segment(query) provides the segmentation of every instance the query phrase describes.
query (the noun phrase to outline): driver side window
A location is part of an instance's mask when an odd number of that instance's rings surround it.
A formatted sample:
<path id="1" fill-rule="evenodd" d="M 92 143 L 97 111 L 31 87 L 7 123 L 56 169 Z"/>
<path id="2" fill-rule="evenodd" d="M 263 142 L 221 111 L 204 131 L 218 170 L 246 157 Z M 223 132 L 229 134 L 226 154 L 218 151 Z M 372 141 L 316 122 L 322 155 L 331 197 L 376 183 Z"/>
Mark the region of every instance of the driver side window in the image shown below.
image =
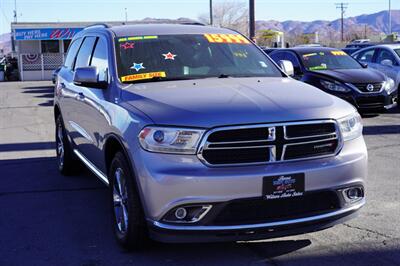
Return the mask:
<path id="1" fill-rule="evenodd" d="M 369 49 L 371 50 L 367 50 L 359 53 L 356 58 L 358 58 L 356 59 L 362 62 L 371 63 L 374 55 L 375 51 L 374 49 Z"/>

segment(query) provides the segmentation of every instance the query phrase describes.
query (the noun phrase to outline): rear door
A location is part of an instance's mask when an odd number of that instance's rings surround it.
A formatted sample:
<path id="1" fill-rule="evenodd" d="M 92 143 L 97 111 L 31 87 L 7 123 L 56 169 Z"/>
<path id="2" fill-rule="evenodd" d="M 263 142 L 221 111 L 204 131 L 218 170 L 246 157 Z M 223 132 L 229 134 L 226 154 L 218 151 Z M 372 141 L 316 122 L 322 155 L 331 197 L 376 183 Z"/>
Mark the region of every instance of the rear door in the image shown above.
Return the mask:
<path id="1" fill-rule="evenodd" d="M 68 50 L 67 56 L 63 65 L 59 73 L 56 85 L 56 97 L 57 97 L 61 107 L 61 112 L 66 130 L 70 133 L 75 130 L 70 127 L 70 123 L 68 121 L 72 120 L 73 114 L 76 108 L 76 104 L 75 100 L 76 94 L 75 88 L 71 85 L 73 82 L 74 66 L 77 54 L 82 43 L 82 37 L 73 41 L 70 46 Z"/>

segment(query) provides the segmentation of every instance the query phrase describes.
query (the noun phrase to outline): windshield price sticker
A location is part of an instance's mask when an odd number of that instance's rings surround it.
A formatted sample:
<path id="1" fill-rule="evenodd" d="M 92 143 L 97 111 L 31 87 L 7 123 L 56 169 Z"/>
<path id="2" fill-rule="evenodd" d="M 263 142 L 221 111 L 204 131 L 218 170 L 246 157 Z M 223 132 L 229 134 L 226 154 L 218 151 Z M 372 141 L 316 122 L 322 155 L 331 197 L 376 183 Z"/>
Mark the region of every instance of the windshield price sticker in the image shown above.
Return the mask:
<path id="1" fill-rule="evenodd" d="M 153 72 L 137 74 L 129 75 L 121 77 L 121 81 L 123 82 L 130 81 L 143 80 L 147 79 L 151 79 L 155 77 L 166 77 L 166 73 L 163 71 L 161 72 Z"/>
<path id="2" fill-rule="evenodd" d="M 331 51 L 331 54 L 337 56 L 346 56 L 347 54 L 343 51 Z"/>
<path id="3" fill-rule="evenodd" d="M 248 40 L 243 36 L 239 34 L 204 34 L 205 38 L 211 43 L 225 43 L 244 44 L 250 44 L 250 41 Z"/>
<path id="4" fill-rule="evenodd" d="M 158 36 L 133 36 L 131 37 L 127 37 L 119 38 L 118 41 L 119 42 L 136 41 L 143 40 L 155 39 L 158 39 Z"/>

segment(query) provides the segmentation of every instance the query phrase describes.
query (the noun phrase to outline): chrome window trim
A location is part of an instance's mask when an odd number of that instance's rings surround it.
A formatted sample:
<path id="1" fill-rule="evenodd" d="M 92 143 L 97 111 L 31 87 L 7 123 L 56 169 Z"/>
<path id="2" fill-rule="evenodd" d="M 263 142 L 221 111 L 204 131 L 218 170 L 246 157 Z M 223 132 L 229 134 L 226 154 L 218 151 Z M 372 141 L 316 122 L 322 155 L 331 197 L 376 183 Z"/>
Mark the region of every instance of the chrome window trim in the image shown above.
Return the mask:
<path id="1" fill-rule="evenodd" d="M 334 119 L 321 119 L 319 120 L 298 121 L 294 122 L 287 122 L 269 123 L 248 125 L 228 126 L 218 127 L 211 129 L 205 133 L 200 141 L 199 146 L 197 150 L 197 156 L 202 163 L 208 167 L 216 168 L 223 167 L 249 166 L 262 165 L 267 165 L 273 163 L 282 163 L 300 161 L 315 159 L 319 159 L 329 157 L 333 157 L 337 155 L 343 147 L 344 143 L 337 121 Z M 208 163 L 206 159 L 202 156 L 203 151 L 206 147 L 208 137 L 213 133 L 219 131 L 242 129 L 256 128 L 265 127 L 275 127 L 282 126 L 285 132 L 285 126 L 297 125 L 320 124 L 321 123 L 333 123 L 335 126 L 336 134 L 336 138 L 338 141 L 338 146 L 335 153 L 331 154 L 297 159 L 285 160 L 276 160 L 276 149 L 274 144 L 270 149 L 270 160 L 268 161 L 250 163 L 216 164 L 212 164 Z M 333 134 L 334 133 L 330 134 L 322 135 L 323 136 L 328 136 Z"/>
<path id="2" fill-rule="evenodd" d="M 241 230 L 262 228 L 275 227 L 315 221 L 331 218 L 337 216 L 351 212 L 359 210 L 365 203 L 365 197 L 362 200 L 353 205 L 346 208 L 339 209 L 339 210 L 319 215 L 311 216 L 303 218 L 293 219 L 274 222 L 255 224 L 238 225 L 222 226 L 200 226 L 192 225 L 190 226 L 165 224 L 157 221 L 153 221 L 152 223 L 155 227 L 168 230 L 185 231 L 213 231 L 236 230 Z"/>

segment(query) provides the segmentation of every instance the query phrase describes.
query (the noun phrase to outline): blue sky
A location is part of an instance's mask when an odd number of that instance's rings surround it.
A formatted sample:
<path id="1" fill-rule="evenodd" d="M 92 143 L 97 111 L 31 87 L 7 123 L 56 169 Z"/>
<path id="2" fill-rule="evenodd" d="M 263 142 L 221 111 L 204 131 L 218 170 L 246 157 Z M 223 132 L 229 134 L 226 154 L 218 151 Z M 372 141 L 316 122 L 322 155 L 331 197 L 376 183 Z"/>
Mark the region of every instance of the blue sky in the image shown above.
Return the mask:
<path id="1" fill-rule="evenodd" d="M 18 20 L 26 22 L 57 21 L 102 21 L 123 20 L 125 15 L 124 8 L 126 7 L 128 11 L 128 19 L 141 19 L 146 17 L 165 18 L 171 18 L 186 17 L 196 19 L 200 14 L 208 13 L 208 8 L 209 0 L 90 0 L 17 0 Z M 309 21 L 321 19 L 326 20 L 333 20 L 340 16 L 339 10 L 335 9 L 335 4 L 341 0 L 255 0 L 256 4 L 256 19 L 295 20 Z M 388 0 L 342 0 L 350 4 L 346 12 L 346 16 L 353 16 L 364 14 L 377 12 L 388 8 Z M 0 33 L 9 32 L 9 25 L 13 18 L 14 0 L 0 0 Z M 400 9 L 400 0 L 392 0 L 392 9 Z M 231 0 L 230 1 L 247 2 L 247 0 Z M 216 3 L 225 0 L 212 0 Z"/>

